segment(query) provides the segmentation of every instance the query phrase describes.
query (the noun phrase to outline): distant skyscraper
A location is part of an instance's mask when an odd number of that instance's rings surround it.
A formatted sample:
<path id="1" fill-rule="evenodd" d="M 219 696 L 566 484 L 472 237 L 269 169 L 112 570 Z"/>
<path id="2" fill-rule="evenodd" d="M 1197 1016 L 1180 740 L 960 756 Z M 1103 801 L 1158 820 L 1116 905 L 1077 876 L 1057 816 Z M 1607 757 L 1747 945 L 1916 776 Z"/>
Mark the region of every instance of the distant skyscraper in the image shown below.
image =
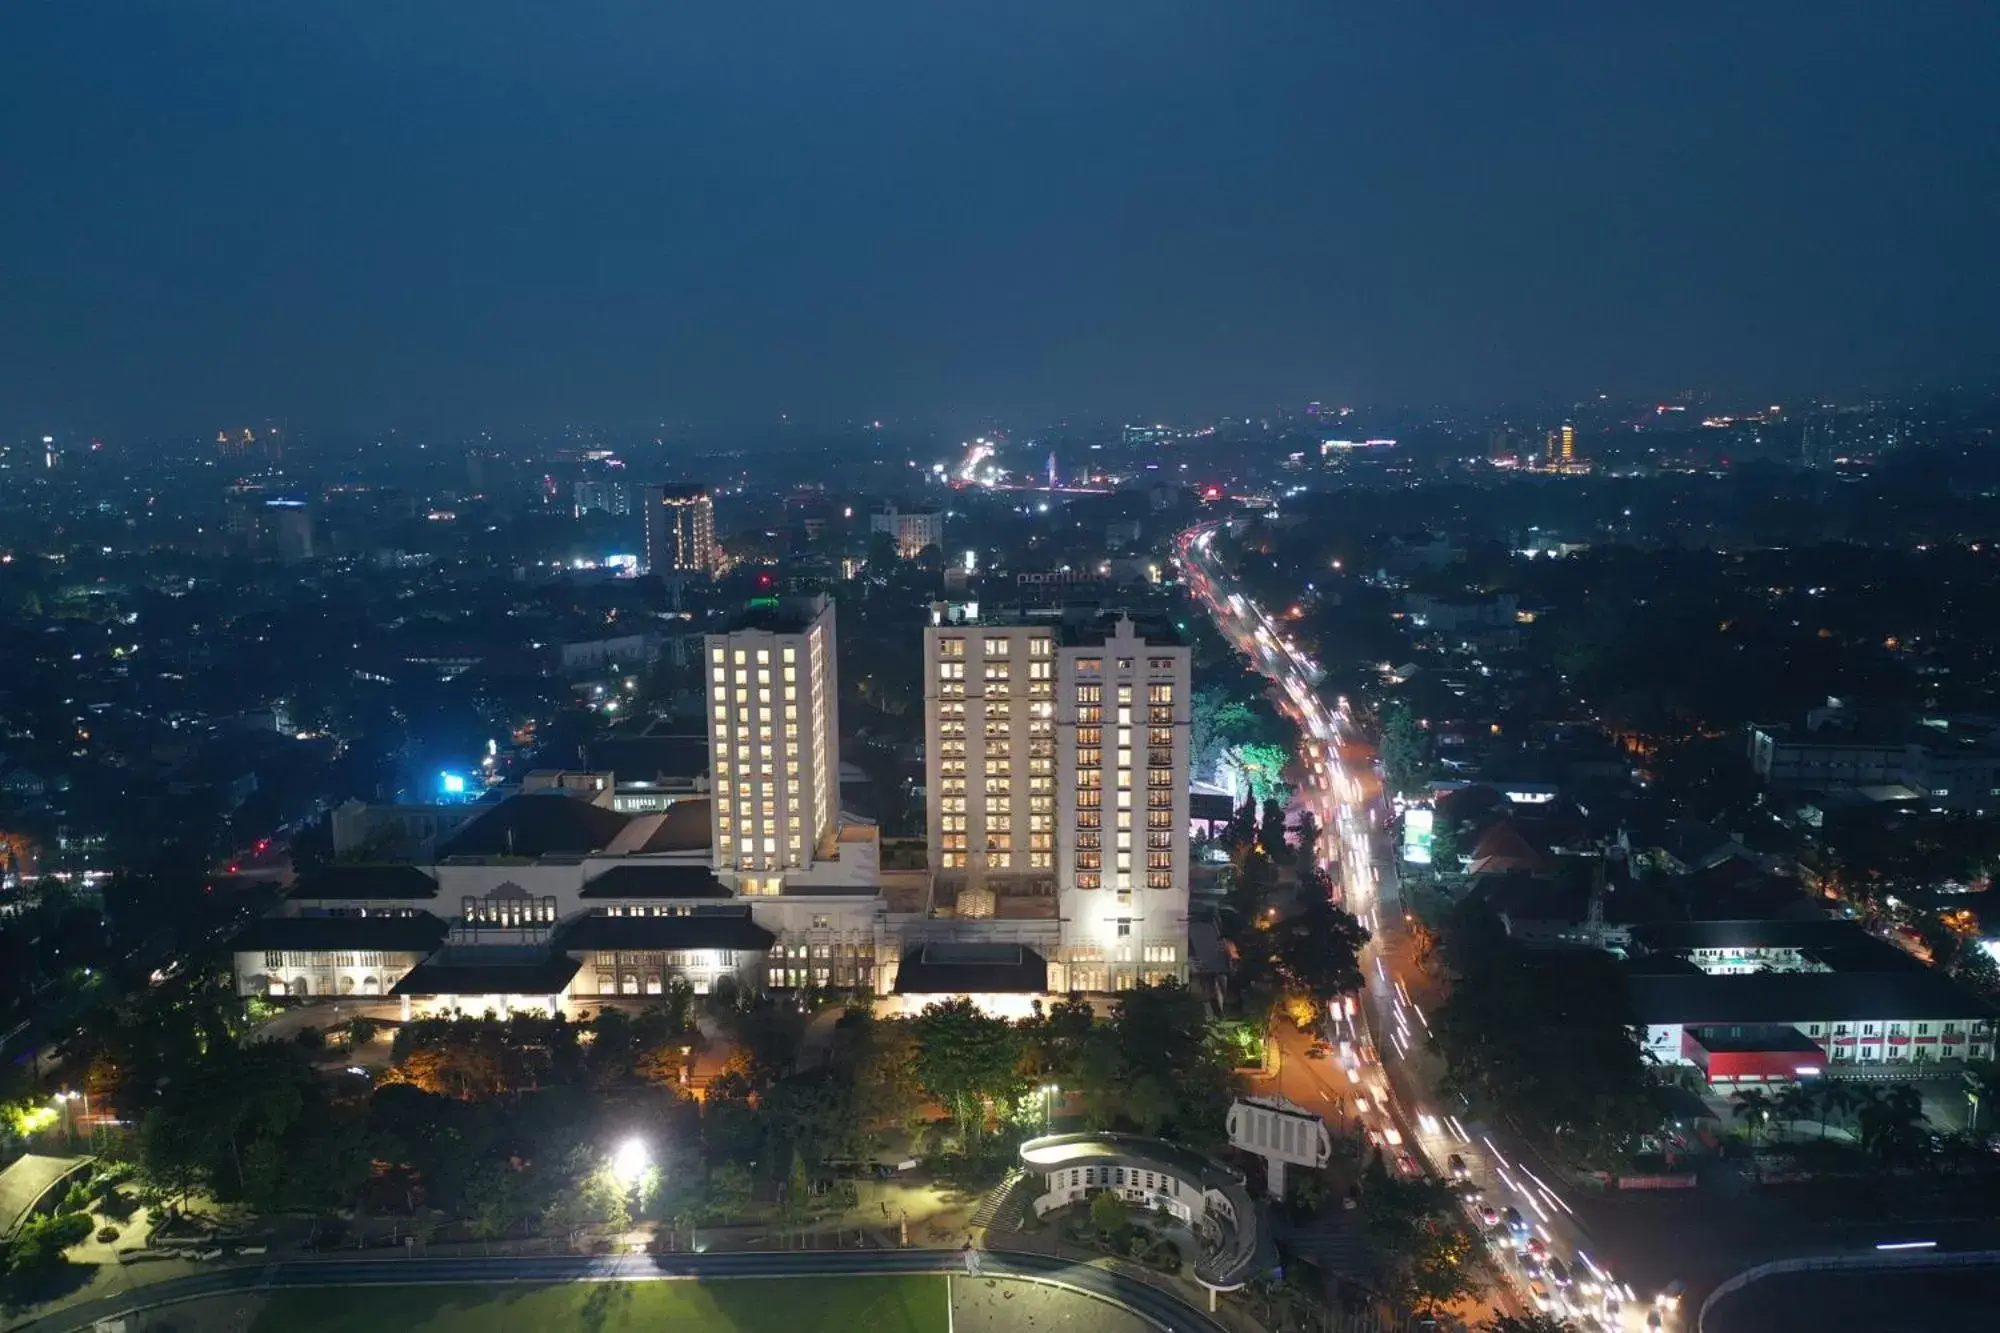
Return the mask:
<path id="1" fill-rule="evenodd" d="M 695 574 L 712 577 L 717 567 L 713 500 L 706 488 L 695 486 L 649 486 L 644 489 L 644 534 L 647 569 L 653 574 Z"/>
<path id="2" fill-rule="evenodd" d="M 830 847 L 838 827 L 839 771 L 835 623 L 834 604 L 823 595 L 752 608 L 726 632 L 707 635 L 708 715 L 711 742 L 713 863 L 716 870 L 737 873 L 740 893 L 779 893 L 784 872 L 806 870 Z"/>
<path id="3" fill-rule="evenodd" d="M 1051 450 L 1047 457 L 1047 480 L 1049 487 L 1053 489 L 1059 487 L 1059 475 L 1057 457 L 1055 451 Z"/>
<path id="4" fill-rule="evenodd" d="M 1566 465 L 1575 462 L 1575 429 L 1572 423 L 1565 422 L 1561 429 L 1560 462 Z"/>
<path id="5" fill-rule="evenodd" d="M 870 515 L 870 532 L 888 534 L 896 539 L 899 555 L 905 559 L 912 559 L 928 546 L 942 546 L 945 518 L 942 512 L 923 512 L 901 511 L 892 504 Z"/>
<path id="6" fill-rule="evenodd" d="M 629 488 L 620 482 L 597 479 L 584 479 L 574 482 L 573 491 L 575 514 L 580 517 L 594 510 L 617 516 L 627 515 L 629 511 Z"/>

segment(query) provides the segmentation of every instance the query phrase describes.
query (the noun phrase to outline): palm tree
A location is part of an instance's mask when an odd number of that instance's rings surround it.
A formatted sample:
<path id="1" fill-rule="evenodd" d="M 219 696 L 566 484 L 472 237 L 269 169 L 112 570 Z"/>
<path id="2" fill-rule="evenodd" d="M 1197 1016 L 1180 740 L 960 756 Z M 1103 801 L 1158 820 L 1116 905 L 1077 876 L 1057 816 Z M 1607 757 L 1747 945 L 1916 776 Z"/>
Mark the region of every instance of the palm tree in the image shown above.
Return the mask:
<path id="1" fill-rule="evenodd" d="M 1865 1151 L 1886 1165 L 1915 1154 L 1923 1127 L 1927 1122 L 1922 1110 L 1921 1093 L 1910 1084 L 1897 1084 L 1884 1088 L 1871 1089 L 1859 1109 L 1857 1119 L 1861 1145 Z"/>
<path id="2" fill-rule="evenodd" d="M 1793 1083 L 1782 1090 L 1773 1101 L 1772 1108 L 1778 1120 L 1787 1126 L 1787 1137 L 1791 1136 L 1790 1126 L 1798 1121 L 1811 1118 L 1818 1100 L 1812 1090 L 1801 1084 Z"/>
<path id="3" fill-rule="evenodd" d="M 1767 1125 L 1772 1107 L 1772 1101 L 1762 1089 L 1753 1087 L 1738 1091 L 1731 1096 L 1731 1107 L 1734 1118 L 1748 1122 L 1753 1142 L 1757 1137 L 1760 1127 Z"/>
<path id="4" fill-rule="evenodd" d="M 1844 1121 L 1854 1112 L 1861 1100 L 1861 1095 L 1853 1085 L 1843 1081 L 1832 1081 L 1823 1079 L 1817 1089 L 1817 1096 L 1823 1140 L 1825 1137 L 1829 1119 L 1837 1115 Z"/>

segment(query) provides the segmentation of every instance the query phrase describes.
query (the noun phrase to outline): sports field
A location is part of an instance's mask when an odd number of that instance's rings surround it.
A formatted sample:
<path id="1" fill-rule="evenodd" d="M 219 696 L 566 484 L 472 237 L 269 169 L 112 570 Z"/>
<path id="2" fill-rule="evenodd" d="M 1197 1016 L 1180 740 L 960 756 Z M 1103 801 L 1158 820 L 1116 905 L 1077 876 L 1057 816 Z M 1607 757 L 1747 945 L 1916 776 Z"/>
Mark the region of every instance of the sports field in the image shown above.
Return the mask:
<path id="1" fill-rule="evenodd" d="M 573 1283 L 545 1287 L 456 1285 L 275 1290 L 266 1295 L 248 1333 L 601 1333 L 667 1329 L 690 1333 L 944 1333 L 950 1326 L 946 1280 L 940 1275 L 836 1278 L 767 1278 L 722 1280 Z"/>

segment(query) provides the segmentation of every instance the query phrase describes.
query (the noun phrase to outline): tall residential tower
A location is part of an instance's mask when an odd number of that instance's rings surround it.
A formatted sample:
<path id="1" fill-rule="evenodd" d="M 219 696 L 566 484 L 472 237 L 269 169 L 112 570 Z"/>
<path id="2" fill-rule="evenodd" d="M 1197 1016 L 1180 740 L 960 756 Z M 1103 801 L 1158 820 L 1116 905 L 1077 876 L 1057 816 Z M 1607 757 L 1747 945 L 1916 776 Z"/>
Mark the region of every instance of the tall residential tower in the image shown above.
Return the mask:
<path id="1" fill-rule="evenodd" d="M 659 575 L 694 575 L 712 578 L 717 568 L 713 495 L 705 488 L 697 486 L 652 486 L 643 488 L 645 558 L 648 572 Z"/>
<path id="2" fill-rule="evenodd" d="M 926 630 L 926 762 L 930 861 L 940 903 L 951 903 L 958 918 L 998 917 L 995 928 L 1053 916 L 1050 990 L 1113 991 L 1147 979 L 1184 979 L 1187 965 L 1190 651 L 1163 627 L 1144 635 L 1128 616 L 1079 622 L 1049 617 L 949 620 Z"/>
<path id="3" fill-rule="evenodd" d="M 778 892 L 785 872 L 811 869 L 816 858 L 830 857 L 838 831 L 839 770 L 834 606 L 824 595 L 751 608 L 727 632 L 706 635 L 712 800 L 713 865 L 718 872 L 735 872 L 741 893 Z"/>

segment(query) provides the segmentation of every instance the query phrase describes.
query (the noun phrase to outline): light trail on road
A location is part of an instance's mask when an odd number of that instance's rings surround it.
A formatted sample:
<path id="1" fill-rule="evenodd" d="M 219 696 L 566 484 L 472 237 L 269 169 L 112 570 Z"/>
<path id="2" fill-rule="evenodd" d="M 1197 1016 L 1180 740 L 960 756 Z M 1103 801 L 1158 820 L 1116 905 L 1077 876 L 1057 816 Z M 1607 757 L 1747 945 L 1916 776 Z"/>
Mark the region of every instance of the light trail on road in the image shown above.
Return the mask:
<path id="1" fill-rule="evenodd" d="M 1403 917 L 1393 848 L 1376 857 L 1377 820 L 1387 807 L 1369 799 L 1366 783 L 1346 769 L 1341 746 L 1352 741 L 1347 700 L 1330 709 L 1318 697 L 1323 671 L 1264 609 L 1227 584 L 1210 548 L 1219 525 L 1206 523 L 1181 534 L 1178 550 L 1188 585 L 1226 639 L 1276 687 L 1284 713 L 1300 729 L 1300 803 L 1337 844 L 1338 864 L 1331 897 L 1370 929 L 1364 974 L 1374 979 L 1362 994 L 1375 1013 L 1356 1012 L 1356 1050 L 1369 1069 L 1373 1110 L 1361 1118 L 1372 1141 L 1403 1142 L 1393 1123 L 1426 1127 L 1409 1135 L 1412 1154 L 1439 1174 L 1455 1176 L 1520 1205 L 1540 1218 L 1541 1242 L 1553 1258 L 1560 1242 L 1592 1276 L 1574 1289 L 1549 1281 L 1539 1258 L 1529 1264 L 1513 1239 L 1487 1234 L 1489 1249 L 1524 1303 L 1571 1317 L 1585 1330 L 1613 1329 L 1638 1333 L 1678 1322 L 1671 1313 L 1640 1306 L 1604 1264 L 1583 1258 L 1587 1237 L 1569 1204 L 1522 1163 L 1523 1182 L 1486 1132 L 1477 1134 L 1485 1156 L 1472 1149 L 1473 1135 L 1454 1115 L 1432 1116 L 1422 1106 L 1442 1103 L 1427 1046 L 1432 1027 L 1400 972 L 1419 984 L 1423 979 L 1398 947 Z M 1385 1065 L 1367 1061 L 1365 1051 L 1385 1052 L 1373 1040 L 1363 1040 L 1364 1024 L 1388 1033 L 1387 1052 L 1396 1056 L 1402 1083 L 1415 1090 L 1409 1115 L 1390 1092 L 1404 1092 Z M 1323 840 L 1319 865 L 1333 870 L 1336 860 Z M 1403 1013 L 1413 1009 L 1423 1032 L 1419 1039 Z M 1515 1143 L 1517 1161 L 1528 1154 Z"/>

